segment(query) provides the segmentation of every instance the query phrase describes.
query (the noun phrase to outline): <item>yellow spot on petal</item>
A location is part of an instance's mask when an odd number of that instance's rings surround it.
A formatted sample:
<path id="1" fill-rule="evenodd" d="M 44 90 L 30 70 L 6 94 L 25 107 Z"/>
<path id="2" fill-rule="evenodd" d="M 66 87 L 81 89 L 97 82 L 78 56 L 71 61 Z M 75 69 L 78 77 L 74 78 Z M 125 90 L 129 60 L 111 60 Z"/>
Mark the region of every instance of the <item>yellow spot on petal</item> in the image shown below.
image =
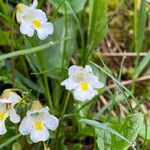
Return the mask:
<path id="1" fill-rule="evenodd" d="M 44 125 L 43 124 L 41 121 L 36 121 L 34 125 L 35 125 L 35 129 L 39 131 L 41 131 L 42 130 Z"/>
<path id="2" fill-rule="evenodd" d="M 42 25 L 42 23 L 38 20 L 36 19 L 32 21 L 33 26 L 37 27 L 35 28 L 40 28 Z"/>
<path id="3" fill-rule="evenodd" d="M 4 120 L 6 114 L 7 113 L 4 112 L 0 113 L 0 121 Z"/>
<path id="4" fill-rule="evenodd" d="M 81 81 L 80 86 L 83 91 L 87 91 L 89 88 L 89 84 L 86 82 L 82 82 Z"/>

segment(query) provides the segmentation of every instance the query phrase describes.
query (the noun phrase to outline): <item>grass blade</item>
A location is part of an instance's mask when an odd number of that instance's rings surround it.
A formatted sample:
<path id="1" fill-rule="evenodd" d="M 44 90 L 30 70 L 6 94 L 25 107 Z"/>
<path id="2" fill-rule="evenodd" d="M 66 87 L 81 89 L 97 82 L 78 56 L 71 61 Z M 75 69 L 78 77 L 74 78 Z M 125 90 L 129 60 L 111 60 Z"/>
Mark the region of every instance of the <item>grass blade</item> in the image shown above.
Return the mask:
<path id="1" fill-rule="evenodd" d="M 135 34 L 134 32 L 135 36 L 135 49 L 138 53 L 142 50 L 142 46 L 144 38 L 145 27 L 146 23 L 146 5 L 147 1 L 145 0 L 134 0 L 135 7 L 134 8 L 135 15 L 134 16 L 134 30 Z"/>
<path id="2" fill-rule="evenodd" d="M 98 45 L 101 40 L 103 39 L 107 31 L 107 24 L 108 20 L 107 13 L 107 0 L 94 0 L 90 2 L 91 12 L 92 12 L 90 16 L 89 33 L 88 37 L 88 41 L 90 48 L 92 48 Z"/>
<path id="3" fill-rule="evenodd" d="M 63 40 L 66 40 L 70 38 L 68 37 L 66 38 L 64 38 L 64 39 L 53 42 L 52 41 L 47 43 L 40 46 L 39 46 L 32 48 L 25 49 L 16 51 L 6 54 L 0 56 L 0 61 L 10 58 L 18 56 L 25 55 L 41 51 L 53 46 L 57 44 Z"/>
<path id="4" fill-rule="evenodd" d="M 135 77 L 135 78 L 139 77 L 139 76 L 145 68 L 150 62 L 150 50 L 148 53 L 142 60 L 139 64 L 136 70 Z"/>
<path id="5" fill-rule="evenodd" d="M 128 105 L 131 112 L 132 114 L 134 111 L 131 105 L 125 92 L 124 93 L 124 89 L 128 94 L 129 92 L 129 96 L 130 94 L 135 100 L 135 98 L 129 90 L 122 85 L 121 86 L 120 82 L 116 79 L 115 78 L 110 72 L 109 70 L 109 72 L 102 68 L 96 64 L 90 61 L 90 63 L 94 65 L 94 66 L 98 68 L 113 80 L 122 94 L 124 97 Z"/>
<path id="6" fill-rule="evenodd" d="M 0 149 L 4 148 L 6 146 L 17 139 L 22 135 L 19 134 L 17 135 L 16 135 L 6 141 L 1 144 L 0 145 Z"/>

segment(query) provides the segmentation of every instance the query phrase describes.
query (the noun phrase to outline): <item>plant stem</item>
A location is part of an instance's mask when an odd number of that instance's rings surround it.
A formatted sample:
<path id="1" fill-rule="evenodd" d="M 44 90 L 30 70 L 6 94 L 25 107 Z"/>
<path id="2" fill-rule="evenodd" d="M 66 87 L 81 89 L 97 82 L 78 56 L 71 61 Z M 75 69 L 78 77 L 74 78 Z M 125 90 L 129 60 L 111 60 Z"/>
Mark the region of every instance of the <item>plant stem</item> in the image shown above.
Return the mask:
<path id="1" fill-rule="evenodd" d="M 49 106 L 51 110 L 51 112 L 53 112 L 53 108 L 51 96 L 49 88 L 48 81 L 47 77 L 45 73 L 42 74 L 44 84 L 44 88 L 45 92 L 44 91 L 45 97 L 48 101 Z M 45 71 L 46 69 L 46 65 L 43 53 L 42 52 L 38 52 L 37 54 L 41 67 L 42 71 Z"/>
<path id="2" fill-rule="evenodd" d="M 15 51 L 14 50 L 15 43 L 14 40 L 15 39 L 14 36 L 14 24 L 12 23 L 11 30 L 11 52 Z M 12 63 L 12 82 L 14 88 L 15 86 L 15 59 L 13 58 L 11 59 Z M 13 11 L 12 17 L 12 21 L 13 23 L 15 19 L 15 17 L 16 11 Z"/>
<path id="3" fill-rule="evenodd" d="M 82 55 L 82 66 L 84 67 L 86 64 L 87 59 L 86 61 L 87 56 L 87 52 L 86 54 L 87 49 L 83 48 Z"/>
<path id="4" fill-rule="evenodd" d="M 65 40 L 63 46 L 63 50 L 62 63 L 62 68 L 64 68 L 64 64 L 66 56 L 66 48 L 67 44 Z M 68 28 L 67 19 L 67 13 L 66 4 L 64 5 L 65 9 L 65 37 L 67 37 L 67 26 Z"/>
<path id="5" fill-rule="evenodd" d="M 67 95 L 63 109 L 61 114 L 60 121 L 59 125 L 56 131 L 54 142 L 54 150 L 58 150 L 58 141 L 57 143 L 58 139 L 59 132 L 63 119 L 64 119 L 64 115 L 69 101 L 70 95 L 70 93 L 71 95 L 70 90 Z"/>

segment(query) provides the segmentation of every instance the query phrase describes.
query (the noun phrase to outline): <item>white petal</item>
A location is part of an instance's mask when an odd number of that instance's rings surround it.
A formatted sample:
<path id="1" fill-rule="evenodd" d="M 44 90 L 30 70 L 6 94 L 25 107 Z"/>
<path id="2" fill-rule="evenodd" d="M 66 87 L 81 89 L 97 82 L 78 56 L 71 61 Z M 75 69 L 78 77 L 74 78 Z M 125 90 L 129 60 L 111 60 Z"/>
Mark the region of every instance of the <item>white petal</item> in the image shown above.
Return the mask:
<path id="1" fill-rule="evenodd" d="M 49 113 L 49 109 L 46 105 L 46 107 L 39 109 L 37 109 L 33 110 L 35 109 L 28 111 L 27 112 L 27 118 L 28 116 L 31 120 L 33 118 L 32 114 L 41 113 L 45 113 L 43 114 L 47 113 L 45 114 Z"/>
<path id="2" fill-rule="evenodd" d="M 88 65 L 86 65 L 85 68 L 84 68 L 86 72 L 91 73 L 92 73 L 92 68 Z"/>
<path id="3" fill-rule="evenodd" d="M 45 119 L 45 125 L 48 129 L 52 130 L 56 130 L 56 128 L 57 128 L 59 124 L 59 120 L 54 116 L 49 114 L 48 113 Z"/>
<path id="4" fill-rule="evenodd" d="M 16 18 L 18 23 L 21 23 L 22 17 L 22 13 L 18 12 L 16 14 Z"/>
<path id="5" fill-rule="evenodd" d="M 6 103 L 4 103 L 6 99 L 0 99 L 0 109 L 1 111 L 5 111 L 6 109 Z"/>
<path id="6" fill-rule="evenodd" d="M 4 121 L 0 121 L 0 135 L 4 135 L 7 131 L 5 126 L 5 122 Z"/>
<path id="7" fill-rule="evenodd" d="M 17 114 L 15 109 L 13 107 L 10 112 L 10 118 L 11 122 L 16 123 L 20 122 L 20 116 Z"/>
<path id="8" fill-rule="evenodd" d="M 49 22 L 44 23 L 42 24 L 42 28 L 46 34 L 47 33 L 49 35 L 51 35 L 53 33 L 54 29 L 53 24 Z"/>
<path id="9" fill-rule="evenodd" d="M 46 13 L 40 9 L 35 9 L 31 10 L 34 12 L 34 19 L 38 19 L 39 20 L 43 23 L 47 23 L 47 20 Z"/>
<path id="10" fill-rule="evenodd" d="M 74 65 L 70 67 L 68 72 L 69 76 L 71 76 L 80 71 L 81 71 L 82 67 Z"/>
<path id="11" fill-rule="evenodd" d="M 92 88 L 91 87 L 88 91 L 84 91 L 80 88 L 77 88 L 73 93 L 75 99 L 79 101 L 83 101 L 90 100 L 96 95 L 98 94 L 97 91 Z"/>
<path id="12" fill-rule="evenodd" d="M 41 29 L 39 30 L 37 30 L 37 34 L 40 40 L 43 40 L 47 38 L 49 34 L 46 34 L 48 33 Z"/>
<path id="13" fill-rule="evenodd" d="M 20 2 L 17 6 L 16 18 L 19 23 L 21 23 L 21 22 L 23 18 L 22 18 L 24 14 L 29 8 L 29 7 L 21 3 Z"/>
<path id="14" fill-rule="evenodd" d="M 30 134 L 30 137 L 33 142 L 36 143 L 40 141 L 44 141 L 48 140 L 49 136 L 49 132 L 45 126 L 42 131 L 38 131 L 33 128 Z"/>
<path id="15" fill-rule="evenodd" d="M 27 110 L 27 117 L 30 117 L 31 114 L 35 112 L 33 110 L 29 110 L 28 112 Z"/>
<path id="16" fill-rule="evenodd" d="M 36 8 L 38 5 L 38 1 L 36 0 L 34 0 L 32 5 L 30 6 Z"/>
<path id="17" fill-rule="evenodd" d="M 42 108 L 37 112 L 42 112 L 49 113 L 49 107 L 47 106 Z"/>
<path id="18" fill-rule="evenodd" d="M 16 104 L 20 102 L 22 98 L 16 93 L 12 91 L 11 93 L 10 91 L 10 95 L 8 100 L 15 105 Z"/>
<path id="19" fill-rule="evenodd" d="M 30 37 L 32 37 L 34 33 L 34 30 L 30 24 L 25 22 L 26 21 L 22 21 L 20 27 L 20 31 L 21 33 L 29 36 Z"/>
<path id="20" fill-rule="evenodd" d="M 98 77 L 97 77 L 93 75 L 89 80 L 90 85 L 94 88 L 98 88 L 97 89 L 105 87 L 104 86 L 104 84 L 100 82 L 99 83 Z"/>
<path id="21" fill-rule="evenodd" d="M 69 78 L 65 80 L 61 83 L 61 86 L 65 86 L 67 90 L 71 91 L 72 90 L 77 88 L 78 84 L 71 79 Z"/>
<path id="22" fill-rule="evenodd" d="M 31 131 L 33 127 L 31 122 L 26 116 L 21 122 L 20 126 L 19 127 L 19 132 L 23 135 L 28 135 Z"/>
<path id="23" fill-rule="evenodd" d="M 13 103 L 12 99 L 11 101 L 10 98 L 5 99 L 7 98 L 2 98 L 4 99 L 0 99 L 2 105 L 3 104 L 9 104 L 7 103 L 12 104 Z"/>
<path id="24" fill-rule="evenodd" d="M 50 35 L 53 33 L 54 29 L 52 23 L 48 22 L 44 23 L 42 23 L 42 27 L 39 29 L 37 29 L 37 32 L 39 39 L 43 40 L 47 38 L 49 34 Z"/>

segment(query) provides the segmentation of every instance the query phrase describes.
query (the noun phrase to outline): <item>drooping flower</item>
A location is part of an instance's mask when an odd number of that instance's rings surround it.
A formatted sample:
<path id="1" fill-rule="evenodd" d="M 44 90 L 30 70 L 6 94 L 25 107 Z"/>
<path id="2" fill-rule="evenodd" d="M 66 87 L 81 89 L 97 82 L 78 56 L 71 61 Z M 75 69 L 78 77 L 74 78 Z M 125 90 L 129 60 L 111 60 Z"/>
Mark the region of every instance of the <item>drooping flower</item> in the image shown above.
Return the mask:
<path id="1" fill-rule="evenodd" d="M 88 65 L 85 66 L 85 68 L 78 66 L 74 65 L 70 67 L 68 72 L 69 76 L 69 78 L 68 78 L 61 83 L 61 85 L 66 87 L 67 90 L 72 91 L 75 99 L 81 101 L 91 100 L 94 96 L 98 94 L 97 89 L 103 88 L 104 86 L 104 84 L 100 82 L 99 83 L 98 77 L 95 76 L 92 71 L 91 67 Z"/>
<path id="2" fill-rule="evenodd" d="M 5 89 L 1 97 L 0 98 L 0 135 L 2 135 L 6 133 L 7 131 L 5 124 L 5 120 L 9 117 L 10 117 L 10 121 L 14 123 L 18 123 L 20 120 L 20 118 L 18 114 L 17 114 L 15 109 L 14 106 L 21 101 L 22 98 L 16 93 L 13 91 L 9 89 L 6 90 Z"/>
<path id="3" fill-rule="evenodd" d="M 49 108 L 47 107 L 42 107 L 39 101 L 34 101 L 32 105 L 32 107 L 30 111 L 28 111 L 26 116 L 22 121 L 19 127 L 19 132 L 23 135 L 29 135 L 30 133 L 30 137 L 33 142 L 36 143 L 40 141 L 44 141 L 48 140 L 49 136 L 49 132 L 48 129 L 53 130 L 55 130 L 58 126 L 59 122 L 57 118 L 49 113 Z"/>
<path id="4" fill-rule="evenodd" d="M 35 29 L 39 38 L 39 39 L 43 40 L 47 38 L 48 36 L 52 34 L 54 29 L 52 23 L 48 22 L 45 12 L 44 12 L 41 10 L 36 8 L 38 4 L 37 0 L 34 0 L 32 5 L 28 6 L 24 4 L 21 3 L 17 5 L 17 10 L 16 15 L 17 21 L 21 24 L 20 27 L 20 31 L 21 33 L 29 36 L 30 37 L 32 37 L 34 34 Z"/>

